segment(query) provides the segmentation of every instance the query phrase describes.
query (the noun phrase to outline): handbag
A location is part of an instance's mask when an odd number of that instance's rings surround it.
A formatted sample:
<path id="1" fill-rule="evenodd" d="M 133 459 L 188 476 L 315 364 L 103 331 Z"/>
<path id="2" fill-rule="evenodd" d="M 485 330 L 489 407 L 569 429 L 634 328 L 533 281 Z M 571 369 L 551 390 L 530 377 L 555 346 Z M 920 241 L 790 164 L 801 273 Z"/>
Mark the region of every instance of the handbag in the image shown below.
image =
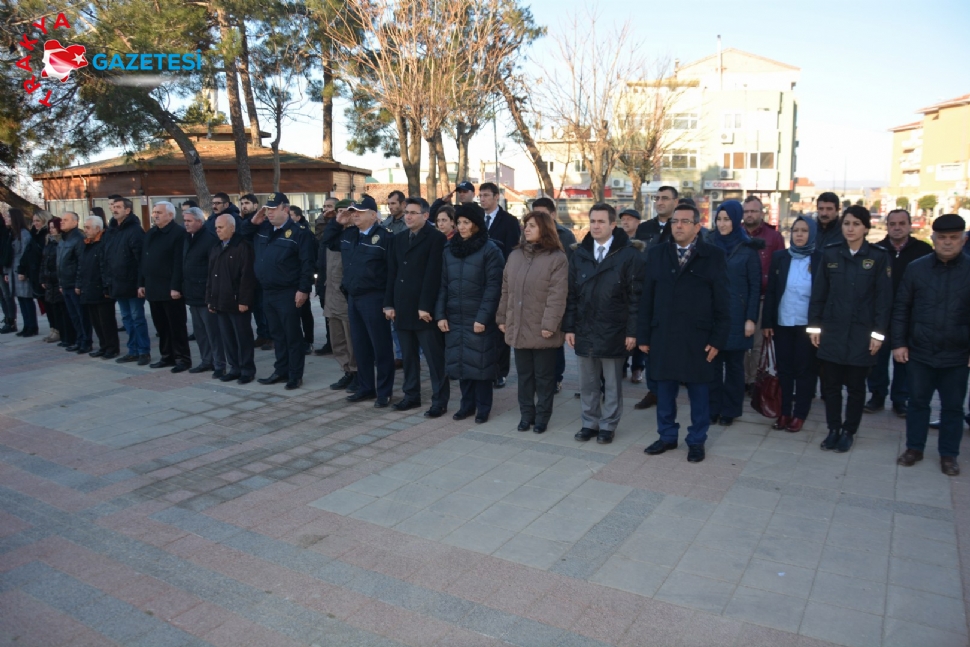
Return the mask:
<path id="1" fill-rule="evenodd" d="M 781 405 L 781 394 L 780 385 L 777 375 L 774 344 L 772 339 L 762 345 L 761 356 L 755 382 L 752 391 L 751 406 L 764 416 L 770 418 L 776 418 L 780 415 Z"/>

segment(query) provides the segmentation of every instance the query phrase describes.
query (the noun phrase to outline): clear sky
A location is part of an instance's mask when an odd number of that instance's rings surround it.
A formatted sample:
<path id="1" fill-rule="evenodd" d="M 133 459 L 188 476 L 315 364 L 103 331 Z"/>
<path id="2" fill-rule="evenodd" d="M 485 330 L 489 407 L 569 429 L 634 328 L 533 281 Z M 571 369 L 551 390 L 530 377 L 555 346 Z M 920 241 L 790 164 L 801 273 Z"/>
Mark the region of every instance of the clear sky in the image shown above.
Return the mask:
<path id="1" fill-rule="evenodd" d="M 809 0 L 681 0 L 666 3 L 623 0 L 602 0 L 598 6 L 603 22 L 632 22 L 635 37 L 643 40 L 647 56 L 677 58 L 684 63 L 715 53 L 718 34 L 725 48 L 733 47 L 799 67 L 802 78 L 795 91 L 799 102 L 797 176 L 808 177 L 819 184 L 847 181 L 849 186 L 876 185 L 889 179 L 890 138 L 887 128 L 916 120 L 915 109 L 970 92 L 970 0 Z M 308 104 L 303 122 L 284 126 L 282 149 L 313 155 L 321 154 L 319 104 Z M 554 32 L 564 15 L 585 9 L 585 0 L 534 0 L 530 3 L 536 20 Z M 347 152 L 342 102 L 338 102 L 335 118 L 335 157 L 343 162 L 373 169 L 394 164 L 379 154 L 357 157 Z M 502 158 L 517 169 L 517 186 L 535 187 L 534 172 L 517 144 L 504 140 Z M 493 159 L 492 127 L 488 127 L 473 140 L 471 154 L 474 169 L 479 158 Z M 511 131 L 511 124 L 499 119 L 499 137 Z M 446 143 L 448 160 L 458 157 L 452 144 Z M 540 42 L 531 55 L 541 59 L 544 45 Z"/>

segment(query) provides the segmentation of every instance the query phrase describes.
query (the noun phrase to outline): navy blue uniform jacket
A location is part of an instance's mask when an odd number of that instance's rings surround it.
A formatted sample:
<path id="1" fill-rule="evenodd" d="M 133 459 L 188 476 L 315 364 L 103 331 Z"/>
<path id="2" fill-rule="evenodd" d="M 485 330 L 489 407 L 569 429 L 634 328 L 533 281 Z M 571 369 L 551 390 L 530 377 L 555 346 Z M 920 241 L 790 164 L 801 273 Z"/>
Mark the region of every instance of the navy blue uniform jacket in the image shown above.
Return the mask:
<path id="1" fill-rule="evenodd" d="M 314 263 L 313 237 L 306 231 L 288 218 L 278 231 L 268 220 L 260 225 L 254 238 L 255 260 L 255 275 L 263 290 L 275 290 L 292 289 L 309 294 L 313 285 Z"/>

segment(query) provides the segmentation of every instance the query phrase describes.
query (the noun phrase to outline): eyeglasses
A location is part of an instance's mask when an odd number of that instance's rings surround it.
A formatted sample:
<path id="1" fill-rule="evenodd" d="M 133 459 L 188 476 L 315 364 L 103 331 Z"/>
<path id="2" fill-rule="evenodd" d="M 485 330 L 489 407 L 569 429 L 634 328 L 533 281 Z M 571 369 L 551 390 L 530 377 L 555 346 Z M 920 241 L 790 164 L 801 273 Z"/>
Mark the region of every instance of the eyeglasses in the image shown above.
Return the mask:
<path id="1" fill-rule="evenodd" d="M 213 201 L 212 204 L 214 206 L 220 206 L 227 203 L 220 201 Z"/>
<path id="2" fill-rule="evenodd" d="M 668 220 L 670 224 L 674 225 L 678 224 L 687 225 L 691 225 L 696 224 L 693 219 L 672 219 Z"/>
<path id="3" fill-rule="evenodd" d="M 420 210 L 414 211 L 407 211 L 407 209 L 404 213 L 405 215 L 409 215 L 416 216 L 422 215 L 422 213 Z"/>

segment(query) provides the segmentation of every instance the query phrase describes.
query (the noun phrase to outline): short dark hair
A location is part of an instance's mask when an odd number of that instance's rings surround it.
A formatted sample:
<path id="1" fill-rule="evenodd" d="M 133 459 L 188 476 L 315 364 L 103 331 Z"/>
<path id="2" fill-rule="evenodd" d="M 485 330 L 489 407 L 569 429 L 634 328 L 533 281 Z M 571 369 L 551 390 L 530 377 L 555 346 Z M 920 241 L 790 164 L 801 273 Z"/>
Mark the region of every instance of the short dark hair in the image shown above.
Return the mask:
<path id="1" fill-rule="evenodd" d="M 679 193 L 678 189 L 672 186 L 666 185 L 660 187 L 657 191 L 657 193 L 664 191 L 668 191 L 672 193 L 674 199 L 679 198 Z"/>
<path id="2" fill-rule="evenodd" d="M 398 200 L 407 203 L 407 199 L 405 195 L 402 191 L 398 190 L 393 190 L 388 195 L 388 200 L 396 196 Z"/>
<path id="3" fill-rule="evenodd" d="M 551 198 L 547 197 L 539 197 L 533 201 L 532 205 L 532 209 L 542 208 L 547 210 L 554 214 L 557 213 L 557 208 L 555 202 Z"/>
<path id="4" fill-rule="evenodd" d="M 420 206 L 422 213 L 426 214 L 430 212 L 430 206 L 427 201 L 422 198 L 412 197 L 408 197 L 403 199 L 405 205 Z M 389 195 L 389 199 L 394 193 L 402 193 L 397 191 Z M 403 196 L 403 192 L 401 195 Z"/>
<path id="5" fill-rule="evenodd" d="M 841 201 L 839 197 L 833 192 L 828 191 L 822 193 L 817 197 L 816 201 L 816 205 L 823 202 L 833 204 L 838 208 L 842 207 L 841 206 Z"/>
<path id="6" fill-rule="evenodd" d="M 608 203 L 602 202 L 594 204 L 590 209 L 588 213 L 590 214 L 594 211 L 606 211 L 608 214 L 608 219 L 610 223 L 616 223 L 617 215 L 615 207 Z"/>
<path id="7" fill-rule="evenodd" d="M 455 210 L 454 206 L 449 204 L 445 204 L 438 209 L 436 216 L 443 214 L 447 215 L 452 222 L 456 224 L 456 217 Z"/>
<path id="8" fill-rule="evenodd" d="M 91 209 L 91 214 L 97 216 L 101 219 L 103 224 L 107 225 L 107 220 L 105 212 L 102 207 L 96 206 Z"/>
<path id="9" fill-rule="evenodd" d="M 109 201 L 116 202 L 122 202 L 125 209 L 133 210 L 133 202 L 129 199 L 117 194 L 112 194 L 114 195 L 109 196 Z"/>
<path id="10" fill-rule="evenodd" d="M 845 209 L 842 215 L 843 222 L 846 215 L 852 215 L 863 223 L 866 229 L 871 229 L 871 215 L 868 209 L 859 205 L 851 205 Z"/>
<path id="11" fill-rule="evenodd" d="M 304 214 L 301 208 L 297 206 L 291 204 L 290 209 L 290 213 L 291 215 L 295 214 L 299 217 L 302 218 Z"/>
<path id="12" fill-rule="evenodd" d="M 479 194 L 484 191 L 488 191 L 496 195 L 499 195 L 500 191 L 498 186 L 492 182 L 485 182 L 479 186 Z"/>
<path id="13" fill-rule="evenodd" d="M 223 192 L 219 192 L 215 194 L 214 193 L 213 198 L 218 198 L 221 200 L 225 201 L 226 203 L 230 203 L 231 201 L 229 195 Z"/>
<path id="14" fill-rule="evenodd" d="M 244 194 L 246 195 L 241 196 L 240 200 L 247 200 L 255 204 L 259 204 L 258 199 L 255 194 L 251 193 Z"/>
<path id="15" fill-rule="evenodd" d="M 675 207 L 674 212 L 681 211 L 688 211 L 692 212 L 694 224 L 698 224 L 700 221 L 700 213 L 696 206 L 681 202 L 683 203 L 678 203 Z"/>
<path id="16" fill-rule="evenodd" d="M 743 204 L 746 204 L 750 202 L 757 201 L 763 206 L 764 204 L 760 197 L 756 195 L 751 194 L 744 199 Z"/>
<path id="17" fill-rule="evenodd" d="M 894 214 L 899 213 L 904 213 L 906 216 L 908 224 L 912 224 L 911 215 L 908 210 L 899 208 L 889 211 L 886 217 L 886 221 L 887 225 L 890 217 Z"/>
<path id="18" fill-rule="evenodd" d="M 193 200 L 189 199 L 187 200 L 186 200 L 181 203 L 181 207 L 190 207 L 188 208 L 198 207 L 198 203 Z"/>

